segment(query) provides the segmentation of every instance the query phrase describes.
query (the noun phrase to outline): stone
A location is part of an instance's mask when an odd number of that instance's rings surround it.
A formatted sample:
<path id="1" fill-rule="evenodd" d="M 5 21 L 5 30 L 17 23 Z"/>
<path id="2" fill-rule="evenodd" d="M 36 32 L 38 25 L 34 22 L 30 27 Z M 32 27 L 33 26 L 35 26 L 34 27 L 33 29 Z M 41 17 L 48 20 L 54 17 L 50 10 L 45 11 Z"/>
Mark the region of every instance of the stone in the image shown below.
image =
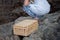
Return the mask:
<path id="1" fill-rule="evenodd" d="M 55 12 L 55 13 L 47 14 L 43 16 L 42 18 L 44 18 L 44 19 L 42 19 L 43 21 L 40 23 L 40 26 L 38 27 L 38 30 L 27 37 L 24 37 L 23 40 L 60 40 L 60 11 L 59 12 Z M 9 40 L 15 40 L 16 39 L 16 40 L 20 40 L 21 37 L 15 35 L 12 33 L 12 26 L 14 23 L 18 23 L 19 21 L 22 21 L 22 19 L 25 20 L 25 19 L 34 19 L 30 17 L 24 17 L 22 18 L 22 17 L 20 17 L 15 20 L 15 22 L 11 22 L 6 24 L 2 24 L 2 25 L 0 25 L 0 40 L 6 40 L 6 37 L 8 37 Z M 24 19 L 23 19 L 24 18 Z"/>
<path id="2" fill-rule="evenodd" d="M 13 36 L 13 32 L 12 29 L 13 31 L 13 26 L 14 22 L 9 22 L 11 23 L 8 23 L 0 25 L 0 40 L 20 40 L 18 36 L 14 35 Z"/>
<path id="3" fill-rule="evenodd" d="M 11 22 L 9 23 L 0 25 L 0 36 L 3 36 L 12 35 L 12 32 L 13 22 Z"/>
<path id="4" fill-rule="evenodd" d="M 35 33 L 33 33 L 29 36 L 28 37 L 24 37 L 24 39 L 22 40 L 59 40 L 59 38 L 60 36 L 57 35 L 60 35 L 59 32 L 60 33 L 59 31 L 57 31 L 60 29 L 59 19 L 60 15 L 60 12 L 56 12 L 53 14 L 48 14 L 44 15 L 44 19 L 40 24 L 39 28 L 38 29 Z M 58 19 L 58 23 L 57 21 Z M 57 38 L 57 36 L 58 36 L 58 37 Z M 58 29 L 58 28 L 59 28 L 59 29 Z"/>

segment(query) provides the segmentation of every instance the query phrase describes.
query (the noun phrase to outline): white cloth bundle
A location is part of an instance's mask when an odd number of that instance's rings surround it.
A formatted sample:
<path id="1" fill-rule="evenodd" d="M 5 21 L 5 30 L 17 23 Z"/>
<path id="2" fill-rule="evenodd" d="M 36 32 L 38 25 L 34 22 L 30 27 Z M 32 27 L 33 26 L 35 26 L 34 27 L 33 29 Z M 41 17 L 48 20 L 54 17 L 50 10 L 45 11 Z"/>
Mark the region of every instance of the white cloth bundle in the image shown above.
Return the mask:
<path id="1" fill-rule="evenodd" d="M 24 6 L 24 11 L 25 11 L 31 16 L 35 16 L 33 14 L 41 16 L 39 15 L 43 15 L 49 13 L 50 9 L 50 5 L 47 0 L 34 0 L 33 4 L 29 4 L 28 6 Z"/>

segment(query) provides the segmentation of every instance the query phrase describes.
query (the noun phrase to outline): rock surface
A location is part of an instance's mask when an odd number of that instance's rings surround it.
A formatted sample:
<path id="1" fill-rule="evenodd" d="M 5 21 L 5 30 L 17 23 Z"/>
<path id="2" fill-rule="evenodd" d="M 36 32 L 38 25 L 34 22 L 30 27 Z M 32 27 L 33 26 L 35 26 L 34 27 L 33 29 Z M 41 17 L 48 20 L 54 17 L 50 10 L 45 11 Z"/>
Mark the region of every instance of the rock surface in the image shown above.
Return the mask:
<path id="1" fill-rule="evenodd" d="M 41 18 L 43 21 L 40 23 L 39 29 L 35 33 L 33 33 L 29 37 L 24 37 L 24 39 L 23 40 L 57 40 L 60 36 L 58 38 L 57 35 L 60 35 L 60 34 L 59 34 L 60 32 L 57 31 L 57 28 L 59 28 L 60 25 L 59 25 L 59 23 L 57 22 L 58 21 L 58 18 L 60 20 L 59 17 L 60 17 L 60 12 L 58 11 L 58 12 L 56 12 L 54 14 L 46 14 L 46 15 L 44 15 L 44 17 Z M 18 22 L 23 19 L 21 17 L 16 20 L 15 23 Z M 25 19 L 28 19 L 29 17 L 26 18 L 24 17 Z M 43 19 L 44 19 L 44 20 Z M 59 25 L 59 26 L 58 26 Z"/>
<path id="2" fill-rule="evenodd" d="M 11 22 L 7 24 L 0 25 L 0 40 L 20 40 L 18 36 L 14 35 L 13 34 L 12 28 L 14 23 L 15 22 Z"/>
<path id="3" fill-rule="evenodd" d="M 47 14 L 40 18 L 40 20 L 42 20 L 39 25 L 39 26 L 38 30 L 27 37 L 25 37 L 22 39 L 21 40 L 60 40 L 60 11 L 50 14 Z M 15 22 L 11 22 L 6 24 L 0 25 L 0 40 L 20 40 L 20 38 L 23 38 L 18 36 L 17 36 L 13 34 L 12 27 L 14 23 L 17 23 L 25 19 L 33 19 L 30 17 L 21 17 L 17 19 L 16 18 Z"/>

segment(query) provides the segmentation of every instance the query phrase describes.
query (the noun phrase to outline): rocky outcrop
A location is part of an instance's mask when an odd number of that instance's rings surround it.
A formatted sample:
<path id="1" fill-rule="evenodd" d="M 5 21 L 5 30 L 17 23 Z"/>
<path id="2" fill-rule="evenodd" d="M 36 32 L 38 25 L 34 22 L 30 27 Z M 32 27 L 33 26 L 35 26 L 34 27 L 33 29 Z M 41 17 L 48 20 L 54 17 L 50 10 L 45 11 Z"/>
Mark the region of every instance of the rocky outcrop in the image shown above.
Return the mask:
<path id="1" fill-rule="evenodd" d="M 12 29 L 14 22 L 9 22 L 11 23 L 5 23 L 7 24 L 0 25 L 0 40 L 20 40 L 20 38 L 18 36 L 14 35 Z"/>
<path id="2" fill-rule="evenodd" d="M 14 35 L 12 29 L 14 23 L 17 23 L 21 21 L 21 20 L 28 19 L 33 19 L 30 17 L 21 17 L 15 20 L 15 22 L 12 22 L 5 24 L 0 25 L 0 39 L 3 40 L 60 40 L 60 11 L 50 14 L 47 14 L 40 18 L 41 21 L 40 22 L 38 30 L 27 37 L 23 37 Z"/>
<path id="3" fill-rule="evenodd" d="M 39 29 L 34 33 L 33 33 L 29 36 L 28 37 L 24 37 L 23 40 L 58 40 L 60 37 L 60 30 L 58 33 L 58 29 L 59 31 L 60 29 L 59 25 L 60 27 L 59 22 L 60 18 L 59 20 L 60 16 L 60 11 L 50 14 L 47 14 L 40 18 L 40 19 L 44 21 L 41 21 L 39 25 Z M 22 18 L 26 19 L 30 18 L 31 20 L 31 17 L 22 17 L 24 18 L 21 17 L 19 18 L 14 22 L 16 23 L 22 20 L 24 19 Z"/>

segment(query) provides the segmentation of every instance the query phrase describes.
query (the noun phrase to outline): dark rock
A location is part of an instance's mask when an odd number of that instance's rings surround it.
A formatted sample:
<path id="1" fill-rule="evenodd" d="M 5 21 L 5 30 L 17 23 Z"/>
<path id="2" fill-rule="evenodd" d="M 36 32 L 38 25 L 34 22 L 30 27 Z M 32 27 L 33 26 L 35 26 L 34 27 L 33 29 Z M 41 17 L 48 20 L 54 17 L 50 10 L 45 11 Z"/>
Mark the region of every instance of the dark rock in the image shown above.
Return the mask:
<path id="1" fill-rule="evenodd" d="M 0 36 L 3 36 L 12 35 L 12 32 L 13 22 L 11 22 L 6 24 L 0 25 Z"/>
<path id="2" fill-rule="evenodd" d="M 59 39 L 60 36 L 57 35 L 60 35 L 59 33 L 60 33 L 59 30 L 60 30 L 60 27 L 59 27 L 60 26 L 59 23 L 57 22 L 57 20 L 60 20 L 58 18 L 60 17 L 60 12 L 55 12 L 54 14 L 46 14 L 46 15 L 44 15 L 42 18 L 44 18 L 43 21 L 40 23 L 38 30 L 36 32 L 32 33 L 30 36 L 26 37 L 23 38 L 23 40 L 56 40 Z M 33 19 L 31 17 L 20 17 L 20 18 L 18 18 L 15 22 L 15 23 L 18 23 L 20 21 L 25 19 Z M 59 25 L 59 26 L 58 25 Z M 58 37 L 57 36 L 58 36 Z"/>
<path id="3" fill-rule="evenodd" d="M 14 35 L 12 30 L 14 29 L 12 29 L 13 27 L 14 22 L 11 22 L 6 24 L 0 25 L 0 40 L 20 40 L 20 38 L 18 36 Z"/>
<path id="4" fill-rule="evenodd" d="M 41 20 L 43 20 L 39 25 L 39 26 L 38 30 L 27 37 L 24 37 L 23 40 L 55 40 L 59 39 L 60 35 L 60 26 L 59 22 L 60 18 L 59 20 L 60 14 L 60 12 L 56 12 L 53 14 L 47 14 L 42 17 L 43 19 Z M 20 37 L 13 35 L 12 28 L 14 23 L 17 23 L 25 19 L 32 19 L 32 17 L 20 17 L 16 19 L 15 22 L 11 22 L 6 24 L 0 25 L 0 39 L 3 40 L 20 40 L 21 37 Z M 57 20 L 58 20 L 58 21 L 57 22 Z"/>

